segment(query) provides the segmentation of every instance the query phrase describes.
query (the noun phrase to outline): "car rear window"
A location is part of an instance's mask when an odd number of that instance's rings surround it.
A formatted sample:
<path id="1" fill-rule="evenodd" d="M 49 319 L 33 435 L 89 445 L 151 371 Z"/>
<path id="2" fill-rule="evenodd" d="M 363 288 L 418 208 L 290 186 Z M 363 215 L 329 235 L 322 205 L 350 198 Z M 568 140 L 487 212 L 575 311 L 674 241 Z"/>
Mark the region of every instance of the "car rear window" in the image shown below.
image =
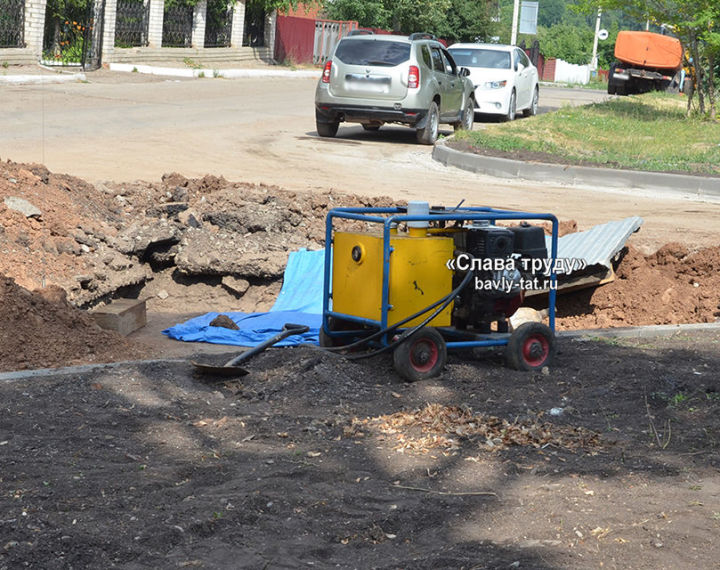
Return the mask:
<path id="1" fill-rule="evenodd" d="M 408 61 L 410 57 L 411 45 L 407 43 L 383 40 L 341 40 L 335 53 L 335 57 L 346 64 L 355 65 L 394 66 L 402 63 Z"/>
<path id="2" fill-rule="evenodd" d="M 478 67 L 500 69 L 510 69 L 511 65 L 511 55 L 509 52 L 484 49 L 462 48 L 452 49 L 451 47 L 450 52 L 458 65 L 468 67 Z"/>

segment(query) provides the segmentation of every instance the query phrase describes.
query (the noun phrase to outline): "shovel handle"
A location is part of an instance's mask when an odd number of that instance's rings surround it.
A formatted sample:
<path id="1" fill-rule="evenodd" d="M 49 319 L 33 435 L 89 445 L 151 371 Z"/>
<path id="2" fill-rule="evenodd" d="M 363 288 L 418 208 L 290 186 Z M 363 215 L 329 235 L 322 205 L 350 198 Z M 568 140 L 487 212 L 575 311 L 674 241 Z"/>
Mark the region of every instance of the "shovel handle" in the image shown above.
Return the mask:
<path id="1" fill-rule="evenodd" d="M 290 323 L 286 323 L 282 328 L 281 332 L 266 340 L 254 347 L 244 352 L 227 362 L 224 366 L 229 367 L 245 361 L 265 350 L 267 348 L 290 336 L 307 332 L 309 330 L 309 326 Z"/>

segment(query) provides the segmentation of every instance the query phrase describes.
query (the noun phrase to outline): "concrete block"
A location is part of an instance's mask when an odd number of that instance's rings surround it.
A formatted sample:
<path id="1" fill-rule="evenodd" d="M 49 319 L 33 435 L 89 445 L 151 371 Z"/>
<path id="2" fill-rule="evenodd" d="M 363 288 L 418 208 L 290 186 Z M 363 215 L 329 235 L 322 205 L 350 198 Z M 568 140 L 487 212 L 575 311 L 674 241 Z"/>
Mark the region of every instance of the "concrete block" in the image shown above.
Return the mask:
<path id="1" fill-rule="evenodd" d="M 125 336 L 145 326 L 147 321 L 146 312 L 146 301 L 137 299 L 116 299 L 107 305 L 96 309 L 90 313 L 100 327 L 109 330 L 114 330 Z"/>

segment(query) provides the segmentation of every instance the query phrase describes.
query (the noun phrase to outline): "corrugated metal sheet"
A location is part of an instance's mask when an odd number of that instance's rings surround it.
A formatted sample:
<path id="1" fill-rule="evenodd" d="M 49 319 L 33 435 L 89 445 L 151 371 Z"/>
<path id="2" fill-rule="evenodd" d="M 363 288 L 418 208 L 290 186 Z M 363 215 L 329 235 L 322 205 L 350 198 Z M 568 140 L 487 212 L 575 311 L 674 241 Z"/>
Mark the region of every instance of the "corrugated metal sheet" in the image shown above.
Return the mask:
<path id="1" fill-rule="evenodd" d="M 601 265 L 610 268 L 612 259 L 624 246 L 629 237 L 641 227 L 643 220 L 638 215 L 620 220 L 598 225 L 586 231 L 566 235 L 559 238 L 558 243 L 558 258 L 571 259 L 584 259 L 588 266 Z M 546 236 L 546 242 L 549 253 L 551 245 L 551 238 Z"/>

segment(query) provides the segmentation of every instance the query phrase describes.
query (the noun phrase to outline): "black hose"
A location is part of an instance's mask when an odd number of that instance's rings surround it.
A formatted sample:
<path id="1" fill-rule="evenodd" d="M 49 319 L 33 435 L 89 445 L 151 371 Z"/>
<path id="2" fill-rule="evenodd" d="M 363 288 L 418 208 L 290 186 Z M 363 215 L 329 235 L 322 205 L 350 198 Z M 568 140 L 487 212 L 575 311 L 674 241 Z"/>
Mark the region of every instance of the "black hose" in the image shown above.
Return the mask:
<path id="1" fill-rule="evenodd" d="M 419 317 L 448 300 L 453 300 L 465 286 L 461 283 L 459 287 L 452 291 L 447 295 L 443 297 L 417 312 L 397 322 L 366 337 L 364 337 L 350 344 L 336 347 L 322 347 L 326 350 L 332 352 L 350 350 L 362 346 L 375 339 L 380 337 L 385 334 L 393 331 L 405 324 Z"/>
<path id="2" fill-rule="evenodd" d="M 372 357 L 394 349 L 401 343 L 424 327 L 445 309 L 460 293 L 470 282 L 474 274 L 472 271 L 468 271 L 461 283 L 447 296 L 420 312 L 422 315 L 440 302 L 442 304 L 420 323 L 402 333 L 395 342 L 377 350 L 366 353 L 355 355 L 347 355 L 346 358 L 350 360 L 357 360 Z M 374 336 L 393 330 L 402 324 L 417 317 L 413 315 L 396 324 L 373 335 Z"/>

